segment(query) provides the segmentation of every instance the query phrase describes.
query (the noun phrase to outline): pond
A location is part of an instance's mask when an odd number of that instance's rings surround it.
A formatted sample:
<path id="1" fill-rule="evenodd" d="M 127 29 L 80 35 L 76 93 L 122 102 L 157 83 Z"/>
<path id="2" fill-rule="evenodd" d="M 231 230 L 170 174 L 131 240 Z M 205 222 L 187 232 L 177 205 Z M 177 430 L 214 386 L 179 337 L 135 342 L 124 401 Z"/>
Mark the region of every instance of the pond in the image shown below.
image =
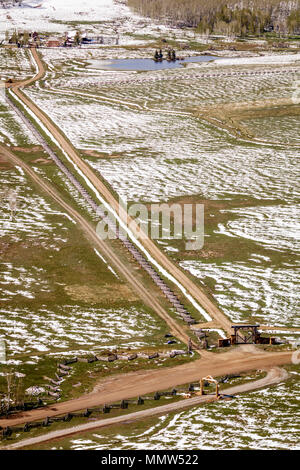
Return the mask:
<path id="1" fill-rule="evenodd" d="M 203 55 L 199 56 L 195 56 L 187 57 L 181 60 L 171 61 L 164 60 L 161 62 L 156 62 L 151 58 L 124 59 L 102 60 L 94 60 L 88 61 L 92 68 L 106 70 L 131 71 L 151 71 L 169 69 L 174 69 L 183 67 L 184 63 L 206 62 L 218 59 L 220 59 L 219 57 L 207 55 Z"/>

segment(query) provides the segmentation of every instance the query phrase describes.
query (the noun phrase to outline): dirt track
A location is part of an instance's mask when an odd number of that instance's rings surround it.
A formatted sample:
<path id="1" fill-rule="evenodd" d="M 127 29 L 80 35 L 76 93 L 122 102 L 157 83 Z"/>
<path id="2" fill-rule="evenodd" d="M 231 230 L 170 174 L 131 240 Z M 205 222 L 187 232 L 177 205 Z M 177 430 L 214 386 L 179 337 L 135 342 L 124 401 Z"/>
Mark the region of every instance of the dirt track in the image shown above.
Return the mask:
<path id="1" fill-rule="evenodd" d="M 139 295 L 141 299 L 153 309 L 169 326 L 172 333 L 183 342 L 187 343 L 189 338 L 183 329 L 166 311 L 149 291 L 144 286 L 119 258 L 110 247 L 110 246 L 98 237 L 93 226 L 88 223 L 75 209 L 64 201 L 59 195 L 56 189 L 37 174 L 30 166 L 25 163 L 5 147 L 0 144 L 0 155 L 17 165 L 21 166 L 26 173 L 30 176 L 33 181 L 37 184 L 61 206 L 65 210 L 73 217 L 87 235 L 94 246 L 100 250 L 103 255 L 107 257 L 120 274 L 124 277 Z"/>
<path id="2" fill-rule="evenodd" d="M 241 348 L 225 354 L 204 353 L 204 358 L 181 366 L 165 369 L 144 371 L 112 377 L 100 383 L 94 393 L 66 402 L 57 404 L 53 407 L 48 407 L 23 413 L 6 420 L 0 420 L 0 426 L 4 427 L 41 419 L 108 403 L 174 387 L 181 384 L 194 381 L 207 374 L 218 376 L 226 374 L 270 367 L 285 364 L 291 362 L 291 353 L 264 353 L 260 350 L 254 349 L 246 351 Z M 1 152 L 24 168 L 31 177 L 67 211 L 82 227 L 96 246 L 99 246 L 101 250 L 137 290 L 147 303 L 169 324 L 176 336 L 182 339 L 186 337 L 177 324 L 165 311 L 147 290 L 118 258 L 106 243 L 99 239 L 93 227 L 84 220 L 72 207 L 65 203 L 49 184 L 39 178 L 35 172 L 6 149 L 1 146 Z M 89 166 L 85 164 L 72 146 L 52 123 L 46 115 L 19 90 L 20 86 L 28 85 L 43 76 L 44 68 L 35 49 L 33 53 L 39 67 L 39 73 L 34 78 L 12 86 L 15 93 L 35 114 L 44 124 L 76 164 L 89 179 L 94 186 L 116 211 L 119 212 L 119 205 L 106 186 L 98 179 Z M 231 323 L 223 313 L 206 295 L 199 287 L 164 255 L 148 237 L 143 243 L 145 247 L 154 259 L 178 280 L 201 306 L 212 316 L 216 323 L 229 333 L 231 329 Z M 127 222 L 127 213 L 121 211 L 120 216 Z"/>
<path id="3" fill-rule="evenodd" d="M 14 92 L 31 110 L 47 128 L 70 157 L 115 211 L 119 214 L 123 221 L 127 223 L 129 221 L 126 211 L 122 208 L 106 186 L 96 175 L 88 164 L 84 162 L 73 147 L 58 129 L 44 113 L 29 99 L 18 88 L 26 86 L 41 78 L 45 72 L 44 67 L 35 49 L 32 52 L 39 69 L 39 73 L 34 77 L 24 82 L 13 84 L 11 87 Z M 149 237 L 145 237 L 142 241 L 142 243 L 146 249 L 157 262 L 174 277 L 227 333 L 231 335 L 231 323 L 222 311 L 213 303 L 202 289 L 197 285 L 166 256 L 155 244 Z M 139 233 L 139 228 L 133 220 L 130 221 L 132 228 L 136 227 L 136 233 Z"/>
<path id="4" fill-rule="evenodd" d="M 291 352 L 279 353 L 265 353 L 253 346 L 244 346 L 237 350 L 222 354 L 215 354 L 204 351 L 202 355 L 203 359 L 177 367 L 159 370 L 141 371 L 124 375 L 117 375 L 99 383 L 93 393 L 74 400 L 57 404 L 53 407 L 49 407 L 20 414 L 16 417 L 5 420 L 0 420 L 0 426 L 5 427 L 9 425 L 14 425 L 70 412 L 141 395 L 177 386 L 184 383 L 192 382 L 207 374 L 211 374 L 215 376 L 284 364 L 290 362 Z M 176 322 L 167 315 L 164 310 L 153 298 L 143 286 L 133 277 L 131 273 L 119 260 L 107 244 L 98 238 L 94 229 L 79 213 L 65 202 L 51 185 L 35 173 L 33 169 L 4 147 L 0 145 L 0 154 L 15 164 L 20 165 L 36 183 L 69 213 L 89 236 L 91 240 L 116 266 L 134 285 L 136 289 L 140 290 L 146 301 L 151 300 L 153 307 L 170 326 L 175 332 L 177 336 L 184 335 Z M 112 394 L 111 390 L 116 390 Z"/>
<path id="5" fill-rule="evenodd" d="M 3 449 L 9 450 L 13 450 L 39 444 L 50 440 L 62 438 L 73 435 L 78 433 L 101 429 L 101 428 L 117 424 L 122 424 L 131 423 L 135 421 L 152 417 L 156 415 L 161 415 L 182 410 L 188 407 L 197 406 L 202 404 L 211 402 L 216 400 L 216 397 L 209 395 L 204 396 L 198 396 L 178 402 L 154 408 L 107 419 L 103 419 L 73 427 L 51 432 L 44 435 L 29 439 L 7 446 Z M 225 390 L 226 395 L 234 395 L 245 392 L 276 384 L 287 378 L 289 374 L 283 369 L 276 368 L 271 369 L 265 378 L 232 387 Z"/>
<path id="6" fill-rule="evenodd" d="M 170 368 L 151 370 L 143 370 L 132 373 L 112 376 L 98 383 L 93 392 L 76 399 L 63 402 L 50 406 L 18 414 L 7 419 L 0 419 L 0 426 L 4 427 L 17 425 L 32 421 L 42 420 L 48 417 L 64 414 L 132 398 L 175 387 L 187 383 L 197 381 L 206 375 L 219 376 L 227 374 L 266 368 L 287 364 L 291 361 L 292 352 L 274 353 L 265 353 L 260 350 L 240 347 L 239 349 L 222 354 L 207 353 L 207 357 L 182 365 Z"/>

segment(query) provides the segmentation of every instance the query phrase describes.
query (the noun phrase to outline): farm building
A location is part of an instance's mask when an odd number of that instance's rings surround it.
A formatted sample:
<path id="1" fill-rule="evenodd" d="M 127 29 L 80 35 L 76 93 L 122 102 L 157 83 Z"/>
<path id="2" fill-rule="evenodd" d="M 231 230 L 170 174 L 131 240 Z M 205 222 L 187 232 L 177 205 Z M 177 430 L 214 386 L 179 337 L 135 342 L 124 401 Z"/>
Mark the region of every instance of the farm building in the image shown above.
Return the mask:
<path id="1" fill-rule="evenodd" d="M 49 37 L 47 43 L 47 47 L 60 47 L 61 45 L 61 41 L 58 39 L 54 37 Z"/>

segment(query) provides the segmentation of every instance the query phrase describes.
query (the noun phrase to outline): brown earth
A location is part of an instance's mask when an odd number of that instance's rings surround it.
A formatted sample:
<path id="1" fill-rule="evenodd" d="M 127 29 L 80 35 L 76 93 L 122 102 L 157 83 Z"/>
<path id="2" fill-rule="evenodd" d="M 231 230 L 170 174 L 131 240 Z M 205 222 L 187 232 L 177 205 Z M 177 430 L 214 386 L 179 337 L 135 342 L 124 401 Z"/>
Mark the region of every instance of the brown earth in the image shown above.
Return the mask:
<path id="1" fill-rule="evenodd" d="M 65 290 L 72 299 L 76 301 L 82 301 L 91 304 L 95 304 L 99 303 L 99 298 L 102 302 L 106 302 L 112 304 L 119 301 L 126 299 L 126 301 L 133 302 L 139 299 L 125 284 L 114 284 L 114 289 L 112 290 L 111 286 L 85 285 L 77 285 L 65 286 Z"/>
<path id="2" fill-rule="evenodd" d="M 85 155 L 97 158 L 113 159 L 117 158 L 121 158 L 123 156 L 120 154 L 106 154 L 102 153 L 92 150 L 81 150 L 81 153 Z"/>
<path id="3" fill-rule="evenodd" d="M 14 450 L 20 448 L 37 445 L 50 440 L 55 440 L 76 434 L 100 429 L 108 426 L 124 424 L 130 424 L 135 421 L 150 418 L 154 416 L 167 414 L 173 412 L 177 412 L 186 408 L 216 401 L 217 397 L 209 395 L 199 396 L 157 407 L 150 409 L 106 419 L 103 419 L 83 424 L 69 428 L 50 432 L 45 435 L 43 435 L 6 446 L 4 449 L 9 450 Z M 226 389 L 226 395 L 234 395 L 276 384 L 286 379 L 288 375 L 286 371 L 277 367 L 273 367 L 263 379 L 249 382 Z"/>
<path id="4" fill-rule="evenodd" d="M 202 377 L 209 375 L 217 377 L 227 374 L 237 373 L 282 365 L 290 363 L 292 352 L 267 353 L 256 348 L 246 348 L 240 347 L 223 354 L 206 353 L 206 357 L 186 364 L 170 368 L 151 370 L 141 370 L 133 373 L 116 375 L 100 381 L 93 392 L 76 399 L 30 411 L 19 413 L 6 419 L 0 419 L 0 426 L 4 427 L 17 425 L 28 422 L 44 419 L 48 417 L 60 415 L 81 410 L 149 394 L 161 390 L 166 390 L 184 384 L 197 381 Z"/>
<path id="5" fill-rule="evenodd" d="M 41 146 L 25 147 L 24 147 L 15 146 L 11 148 L 13 152 L 14 151 L 19 151 L 23 153 L 37 153 L 44 150 L 43 149 Z"/>
<path id="6" fill-rule="evenodd" d="M 50 196 L 77 222 L 92 244 L 109 260 L 112 265 L 123 278 L 127 280 L 132 287 L 134 292 L 137 292 L 142 300 L 159 316 L 166 322 L 170 329 L 170 333 L 174 335 L 183 342 L 187 344 L 189 337 L 186 332 L 186 327 L 178 324 L 167 312 L 155 295 L 153 288 L 150 293 L 132 271 L 116 254 L 110 246 L 104 241 L 99 238 L 96 233 L 95 228 L 91 225 L 71 206 L 63 200 L 56 190 L 49 182 L 44 180 L 27 164 L 5 147 L 0 144 L 0 155 L 3 155 L 15 164 L 21 166 L 25 172 L 29 175 L 34 182 L 38 185 Z M 11 249 L 16 250 L 15 244 Z M 6 250 L 10 247 L 2 247 Z"/>
<path id="7" fill-rule="evenodd" d="M 187 364 L 165 369 L 136 371 L 136 373 L 116 376 L 100 382 L 96 392 L 67 402 L 58 403 L 53 407 L 48 407 L 23 413 L 9 418 L 0 420 L 0 426 L 14 425 L 83 409 L 166 389 L 197 380 L 202 376 L 209 374 L 215 376 L 282 365 L 291 362 L 291 352 L 265 353 L 255 348 L 245 350 L 238 348 L 223 354 L 216 354 L 203 352 L 201 360 L 196 360 Z M 188 337 L 175 320 L 169 317 L 153 296 L 149 290 L 139 283 L 125 265 L 121 263 L 112 250 L 98 238 L 93 229 L 82 217 L 62 200 L 49 184 L 42 182 L 28 166 L 26 170 L 31 176 L 37 182 L 78 221 L 95 245 L 101 246 L 103 251 L 124 276 L 139 291 L 140 295 L 165 320 L 178 337 L 186 341 Z M 36 77 L 21 83 L 12 85 L 14 92 L 35 114 L 44 124 L 86 176 L 115 210 L 119 211 L 119 204 L 106 186 L 97 177 L 89 166 L 85 164 L 72 146 L 45 114 L 19 90 L 20 86 L 29 85 L 43 76 L 44 68 L 36 51 L 32 50 L 39 67 L 39 72 Z M 170 273 L 181 283 L 200 305 L 205 308 L 217 324 L 227 332 L 231 332 L 231 323 L 221 310 L 210 300 L 202 289 L 198 286 L 165 255 L 159 249 L 149 238 L 144 238 L 143 243 L 148 252 Z M 12 161 L 16 161 L 14 155 L 1 149 Z M 127 222 L 127 213 L 121 209 L 121 218 Z"/>
<path id="8" fill-rule="evenodd" d="M 204 106 L 195 110 L 194 114 L 198 117 L 207 121 L 216 126 L 226 129 L 234 135 L 238 137 L 249 139 L 253 139 L 260 142 L 268 142 L 261 139 L 257 139 L 253 133 L 246 126 L 245 121 L 255 118 L 271 117 L 296 116 L 300 115 L 300 104 L 294 104 L 291 99 L 282 98 L 282 99 L 235 103 Z M 287 144 L 290 146 L 295 146 L 292 144 Z M 281 142 L 276 143 L 281 144 Z"/>
<path id="9" fill-rule="evenodd" d="M 33 113 L 39 118 L 73 161 L 101 194 L 124 222 L 130 225 L 133 233 L 138 234 L 140 230 L 136 222 L 129 217 L 126 210 L 121 206 L 114 196 L 102 181 L 97 176 L 88 164 L 84 162 L 75 149 L 56 126 L 52 122 L 46 114 L 42 111 L 26 96 L 20 91 L 20 87 L 27 86 L 43 77 L 45 71 L 44 67 L 36 50 L 32 48 L 32 52 L 39 69 L 39 73 L 34 77 L 21 83 L 13 84 L 12 88 L 14 92 L 23 103 L 30 108 Z M 161 251 L 149 237 L 145 235 L 141 242 L 154 259 L 180 283 L 192 296 L 220 325 L 229 335 L 231 331 L 231 322 L 215 303 L 211 300 L 201 288 L 197 285 L 177 266 Z"/>

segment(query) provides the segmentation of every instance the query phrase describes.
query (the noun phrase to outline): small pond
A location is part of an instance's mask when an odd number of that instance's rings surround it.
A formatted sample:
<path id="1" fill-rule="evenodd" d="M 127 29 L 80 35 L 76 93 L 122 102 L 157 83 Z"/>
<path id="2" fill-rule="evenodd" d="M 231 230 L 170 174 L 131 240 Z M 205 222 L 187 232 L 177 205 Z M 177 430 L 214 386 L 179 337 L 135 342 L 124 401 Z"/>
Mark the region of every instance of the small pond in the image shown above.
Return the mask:
<path id="1" fill-rule="evenodd" d="M 184 63 L 206 62 L 218 59 L 220 59 L 219 57 L 206 55 L 197 56 L 187 57 L 183 59 L 170 62 L 164 59 L 162 62 L 156 62 L 151 58 L 124 59 L 102 60 L 94 60 L 88 61 L 92 68 L 106 70 L 131 71 L 151 71 L 169 69 L 174 69 L 183 67 Z"/>

